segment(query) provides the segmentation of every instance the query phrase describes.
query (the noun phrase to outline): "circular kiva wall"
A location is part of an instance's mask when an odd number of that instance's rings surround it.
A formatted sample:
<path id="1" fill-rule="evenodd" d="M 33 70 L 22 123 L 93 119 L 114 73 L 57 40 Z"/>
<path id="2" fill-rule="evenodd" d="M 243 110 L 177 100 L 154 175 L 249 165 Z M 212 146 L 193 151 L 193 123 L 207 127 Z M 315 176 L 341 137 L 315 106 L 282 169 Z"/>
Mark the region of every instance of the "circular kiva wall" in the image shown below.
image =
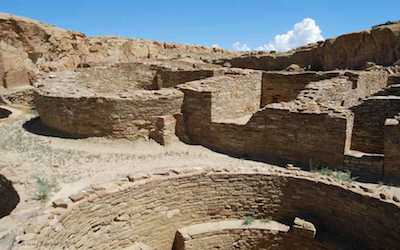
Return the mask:
<path id="1" fill-rule="evenodd" d="M 36 94 L 35 101 L 35 105 L 41 120 L 46 126 L 68 134 L 82 136 L 108 136 L 130 138 L 138 135 L 147 136 L 153 124 L 152 119 L 158 116 L 174 115 L 180 113 L 183 100 L 183 93 L 174 89 L 163 89 L 154 91 L 144 90 L 138 90 L 126 96 L 98 96 L 94 95 L 82 96 L 63 96 L 56 93 L 49 93 L 44 91 L 40 91 Z"/>
<path id="2" fill-rule="evenodd" d="M 85 199 L 69 207 L 61 216 L 56 218 L 36 236 L 34 246 L 39 249 L 123 249 L 139 243 L 158 249 L 171 249 L 177 232 L 180 228 L 197 224 L 244 218 L 248 216 L 257 219 L 267 218 L 290 225 L 295 217 L 301 217 L 313 222 L 317 229 L 316 246 L 321 246 L 319 240 L 335 240 L 337 245 L 352 244 L 351 249 L 397 249 L 400 236 L 400 211 L 399 204 L 391 200 L 382 200 L 379 195 L 362 189 L 357 185 L 348 188 L 324 177 L 316 180 L 314 175 L 294 176 L 288 173 L 275 173 L 246 170 L 246 172 L 205 172 L 154 176 L 132 182 L 121 182 L 110 185 L 105 191 L 98 187 Z M 276 249 L 285 249 L 277 238 L 275 243 Z M 322 247 L 315 247 L 310 249 L 327 249 Z"/>

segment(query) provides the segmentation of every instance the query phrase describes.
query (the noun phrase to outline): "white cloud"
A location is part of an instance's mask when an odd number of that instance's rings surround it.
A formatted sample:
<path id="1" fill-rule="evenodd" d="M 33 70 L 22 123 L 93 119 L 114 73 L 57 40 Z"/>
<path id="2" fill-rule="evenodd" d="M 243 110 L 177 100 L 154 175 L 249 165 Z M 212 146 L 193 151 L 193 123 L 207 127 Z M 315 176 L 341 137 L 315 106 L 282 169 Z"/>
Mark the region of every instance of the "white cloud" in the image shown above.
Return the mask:
<path id="1" fill-rule="evenodd" d="M 270 50 L 283 51 L 287 51 L 294 48 L 322 40 L 324 40 L 321 30 L 314 20 L 311 18 L 305 18 L 300 22 L 295 24 L 292 30 L 288 31 L 287 33 L 276 35 L 273 40 L 257 48 L 259 50 Z"/>
<path id="2" fill-rule="evenodd" d="M 210 48 L 220 48 L 222 47 L 218 44 L 214 44 L 210 46 L 212 47 Z"/>
<path id="3" fill-rule="evenodd" d="M 233 49 L 236 51 L 249 51 L 251 50 L 249 46 L 245 43 L 242 43 L 238 41 L 233 44 Z"/>

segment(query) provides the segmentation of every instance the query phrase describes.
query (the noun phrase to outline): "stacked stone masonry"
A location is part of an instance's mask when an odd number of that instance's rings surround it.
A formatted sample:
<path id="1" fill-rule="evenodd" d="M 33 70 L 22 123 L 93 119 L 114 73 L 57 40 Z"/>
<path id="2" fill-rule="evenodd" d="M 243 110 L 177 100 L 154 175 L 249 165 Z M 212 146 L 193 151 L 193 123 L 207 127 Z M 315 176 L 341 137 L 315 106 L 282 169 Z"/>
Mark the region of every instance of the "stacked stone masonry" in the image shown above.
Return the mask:
<path id="1" fill-rule="evenodd" d="M 309 169 L 325 167 L 352 171 L 356 174 L 379 179 L 385 175 L 383 158 L 384 144 L 384 121 L 400 112 L 400 108 L 397 104 L 397 78 L 384 71 L 272 72 L 226 68 L 207 64 L 182 61 L 143 60 L 135 63 L 83 68 L 76 71 L 53 74 L 38 84 L 40 88 L 36 96 L 36 106 L 43 123 L 49 127 L 72 135 L 83 136 L 107 136 L 129 138 L 151 138 L 164 145 L 179 138 L 183 141 L 206 146 L 215 150 L 237 156 L 260 160 L 282 165 L 290 163 Z"/>
<path id="2" fill-rule="evenodd" d="M 309 174 L 297 176 L 248 169 L 235 172 L 204 172 L 157 176 L 117 185 L 108 185 L 104 191 L 96 191 L 66 210 L 61 215 L 57 216 L 34 237 L 25 243 L 39 249 L 60 249 L 64 246 L 83 249 L 123 249 L 139 242 L 155 249 L 172 249 L 177 230 L 188 226 L 205 223 L 220 223 L 227 220 L 241 220 L 247 216 L 261 220 L 267 218 L 290 226 L 298 215 L 317 226 L 314 240 L 309 233 L 296 230 L 287 234 L 275 234 L 265 238 L 265 244 L 273 244 L 278 249 L 287 249 L 285 244 L 292 244 L 298 249 L 397 249 L 399 230 L 396 223 L 400 220 L 399 205 L 389 200 L 383 200 L 376 195 L 366 193 L 356 186 L 351 188 L 321 179 L 317 180 Z M 224 232 L 220 237 L 232 238 L 240 232 Z M 260 235 L 260 231 L 252 233 L 245 233 L 246 237 Z"/>
<path id="3" fill-rule="evenodd" d="M 40 115 L 42 122 L 49 127 L 71 135 L 83 137 L 92 136 L 108 136 L 128 138 L 147 137 L 155 136 L 156 140 L 161 140 L 159 135 L 165 132 L 156 130 L 161 128 L 158 121 L 160 117 L 167 116 L 172 117 L 180 113 L 183 99 L 183 93 L 173 88 L 177 84 L 184 82 L 224 73 L 220 67 L 206 64 L 195 64 L 182 61 L 145 60 L 137 63 L 99 66 L 79 69 L 75 72 L 64 72 L 48 75 L 46 79 L 38 83 L 41 88 L 36 92 L 35 105 Z"/>
<path id="4" fill-rule="evenodd" d="M 182 112 L 185 121 L 186 131 L 192 142 L 207 146 L 218 151 L 242 157 L 257 159 L 283 165 L 290 163 L 309 168 L 329 167 L 352 171 L 356 174 L 380 179 L 384 174 L 383 157 L 379 155 L 381 151 L 375 150 L 373 146 L 365 145 L 369 149 L 353 147 L 360 141 L 365 144 L 377 137 L 383 149 L 383 124 L 386 117 L 400 111 L 396 105 L 387 104 L 385 110 L 376 114 L 370 110 L 365 111 L 365 120 L 369 116 L 375 116 L 366 123 L 358 107 L 364 107 L 366 103 L 380 97 L 368 97 L 389 91 L 394 85 L 388 86 L 388 74 L 383 71 L 333 71 L 331 72 L 263 72 L 261 88 L 252 88 L 248 86 L 258 86 L 259 78 L 253 78 L 253 85 L 248 85 L 246 91 L 252 90 L 253 95 L 241 89 L 244 77 L 239 81 L 233 82 L 228 76 L 210 78 L 206 80 L 192 82 L 178 86 L 185 94 Z M 246 112 L 232 113 L 232 106 L 238 111 L 234 103 L 239 103 L 242 108 L 249 103 L 261 106 L 255 113 L 253 108 Z M 360 123 L 370 131 L 379 129 L 379 133 L 369 133 L 363 138 L 359 137 Z M 253 97 L 252 99 L 236 98 L 240 90 L 244 95 Z M 219 102 L 222 90 L 226 98 Z M 370 127 L 375 118 L 380 121 Z M 389 96 L 388 100 L 396 100 L 397 97 Z M 261 98 L 260 102 L 254 101 L 257 96 Z M 370 107 L 379 108 L 379 104 Z M 251 75 L 258 75 L 255 70 Z M 224 89 L 220 86 L 230 86 Z"/>

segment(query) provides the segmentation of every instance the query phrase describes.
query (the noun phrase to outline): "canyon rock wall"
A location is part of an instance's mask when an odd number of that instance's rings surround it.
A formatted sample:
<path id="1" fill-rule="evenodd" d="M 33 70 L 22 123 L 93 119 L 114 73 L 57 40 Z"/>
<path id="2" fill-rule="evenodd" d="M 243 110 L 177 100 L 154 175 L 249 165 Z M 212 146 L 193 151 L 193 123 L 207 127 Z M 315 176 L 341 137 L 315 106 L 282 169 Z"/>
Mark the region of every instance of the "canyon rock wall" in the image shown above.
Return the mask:
<path id="1" fill-rule="evenodd" d="M 222 49 L 202 46 L 183 45 L 136 39 L 130 39 L 114 37 L 88 37 L 84 34 L 66 30 L 25 18 L 0 13 L 0 84 L 4 87 L 11 87 L 31 84 L 35 79 L 36 75 L 41 72 L 45 72 L 69 69 L 75 68 L 79 65 L 95 64 L 100 63 L 118 63 L 131 62 L 139 58 L 179 58 L 189 57 L 195 59 L 212 59 L 234 55 L 234 52 L 228 52 Z"/>
<path id="2" fill-rule="evenodd" d="M 302 67 L 317 70 L 352 69 L 360 69 L 366 66 L 366 62 L 371 62 L 381 65 L 388 66 L 397 62 L 400 58 L 400 23 L 385 25 L 381 25 L 369 30 L 342 35 L 336 38 L 320 42 L 296 49 L 287 53 L 268 53 L 258 52 L 246 54 L 239 57 L 216 61 L 222 64 L 229 63 L 232 67 L 247 68 L 263 70 L 281 70 L 286 68 L 292 64 L 296 64 Z"/>

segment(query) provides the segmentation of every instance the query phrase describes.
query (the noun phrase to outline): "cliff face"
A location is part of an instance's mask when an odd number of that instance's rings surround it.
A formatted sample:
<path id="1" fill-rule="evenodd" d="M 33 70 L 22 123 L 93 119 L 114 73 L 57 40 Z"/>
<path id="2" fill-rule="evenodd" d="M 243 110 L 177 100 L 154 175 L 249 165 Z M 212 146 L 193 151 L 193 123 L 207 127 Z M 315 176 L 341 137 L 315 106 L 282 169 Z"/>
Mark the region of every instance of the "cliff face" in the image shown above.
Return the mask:
<path id="1" fill-rule="evenodd" d="M 290 65 L 295 64 L 317 70 L 350 69 L 360 69 L 364 67 L 367 62 L 373 62 L 377 64 L 387 66 L 391 65 L 400 59 L 400 23 L 393 23 L 395 24 L 377 26 L 371 30 L 347 34 L 315 44 L 313 44 L 300 48 L 287 53 L 278 54 L 262 53 L 252 53 L 229 59 L 221 60 L 217 63 L 225 63 L 229 62 L 233 67 L 258 69 L 265 70 L 279 70 L 284 69 Z"/>
<path id="2" fill-rule="evenodd" d="M 71 69 L 76 67 L 80 64 L 91 63 L 111 63 L 128 62 L 133 61 L 138 58 L 165 58 L 188 57 L 196 59 L 213 59 L 221 57 L 229 57 L 235 54 L 216 48 L 210 48 L 202 46 L 194 46 L 163 43 L 152 41 L 130 39 L 111 37 L 88 37 L 82 33 L 69 31 L 59 28 L 41 23 L 30 19 L 18 17 L 7 14 L 0 14 L 0 85 L 7 87 L 13 87 L 32 83 L 37 75 L 43 72 L 55 71 L 65 69 Z"/>

